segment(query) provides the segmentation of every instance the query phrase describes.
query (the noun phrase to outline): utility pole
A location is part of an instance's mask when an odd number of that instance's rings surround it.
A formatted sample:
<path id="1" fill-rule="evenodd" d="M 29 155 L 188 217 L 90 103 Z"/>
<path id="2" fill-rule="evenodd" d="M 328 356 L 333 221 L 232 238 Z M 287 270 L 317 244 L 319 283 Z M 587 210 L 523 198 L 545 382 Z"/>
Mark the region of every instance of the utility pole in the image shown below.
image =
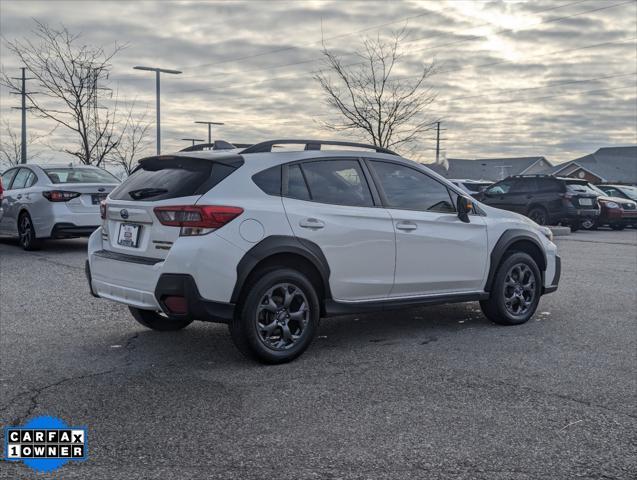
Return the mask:
<path id="1" fill-rule="evenodd" d="M 21 67 L 21 77 L 11 77 L 16 80 L 21 80 L 21 92 L 10 92 L 13 94 L 17 94 L 21 95 L 21 107 L 12 107 L 21 110 L 21 157 L 20 164 L 27 164 L 27 141 L 26 118 L 26 112 L 28 108 L 26 106 L 26 98 L 27 94 L 26 89 L 26 81 L 33 79 L 32 77 L 26 78 L 26 67 Z"/>
<path id="2" fill-rule="evenodd" d="M 436 156 L 435 163 L 437 164 L 439 163 L 440 153 L 440 121 L 438 121 L 437 124 L 436 146 Z"/>
<path id="3" fill-rule="evenodd" d="M 191 141 L 193 147 L 195 144 L 195 142 L 201 142 L 205 141 L 203 139 L 189 138 L 183 138 L 180 140 L 187 141 Z"/>
<path id="4" fill-rule="evenodd" d="M 160 73 L 176 74 L 180 74 L 183 72 L 176 70 L 164 69 L 155 67 L 135 66 L 134 69 L 147 71 L 151 71 L 155 72 L 156 82 L 156 151 L 157 155 L 161 155 L 161 135 L 160 112 Z"/>
<path id="5" fill-rule="evenodd" d="M 207 124 L 208 126 L 208 143 L 210 144 L 212 143 L 211 126 L 214 125 L 224 125 L 224 123 L 220 122 L 199 121 L 197 121 L 193 122 L 195 123 L 202 124 Z"/>

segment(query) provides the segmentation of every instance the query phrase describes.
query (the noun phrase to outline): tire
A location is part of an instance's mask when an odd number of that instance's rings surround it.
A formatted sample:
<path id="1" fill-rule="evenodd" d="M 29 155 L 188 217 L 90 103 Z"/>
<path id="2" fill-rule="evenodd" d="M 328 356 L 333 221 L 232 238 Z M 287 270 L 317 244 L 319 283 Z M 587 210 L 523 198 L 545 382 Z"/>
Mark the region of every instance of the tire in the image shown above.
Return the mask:
<path id="1" fill-rule="evenodd" d="M 590 217 L 585 217 L 580 220 L 579 224 L 582 229 L 587 230 L 592 230 L 596 229 L 597 224 L 596 220 Z"/>
<path id="2" fill-rule="evenodd" d="M 540 225 L 546 225 L 549 223 L 549 219 L 548 212 L 545 208 L 541 207 L 533 207 L 528 213 L 528 217 L 535 222 Z"/>
<path id="3" fill-rule="evenodd" d="M 490 298 L 479 303 L 483 312 L 492 322 L 502 325 L 518 325 L 527 322 L 533 315 L 537 308 L 541 293 L 541 276 L 539 268 L 533 258 L 526 253 L 514 252 L 503 260 L 498 268 L 494 281 L 491 287 Z M 530 302 L 527 306 L 524 302 Z M 507 303 L 507 299 L 512 300 Z"/>
<path id="4" fill-rule="evenodd" d="M 617 225 L 610 225 L 612 229 L 616 231 L 620 231 L 625 229 L 625 225 L 621 225 L 615 224 Z"/>
<path id="5" fill-rule="evenodd" d="M 180 330 L 188 326 L 194 320 L 190 319 L 176 319 L 155 311 L 139 309 L 134 307 L 129 307 L 129 309 L 134 318 L 142 325 L 150 329 L 158 331 L 175 331 Z"/>
<path id="6" fill-rule="evenodd" d="M 28 251 L 38 250 L 41 246 L 41 240 L 37 239 L 32 220 L 28 212 L 24 212 L 20 214 L 18 221 L 18 227 L 19 243 L 23 250 Z"/>
<path id="7" fill-rule="evenodd" d="M 570 227 L 572 232 L 575 232 L 579 230 L 580 229 L 580 225 L 579 222 L 576 221 L 572 223 L 571 222 Z"/>
<path id="8" fill-rule="evenodd" d="M 288 362 L 296 358 L 306 350 L 314 338 L 318 326 L 320 314 L 319 300 L 314 286 L 303 273 L 291 269 L 269 270 L 247 286 L 247 293 L 239 303 L 235 317 L 229 326 L 231 337 L 237 348 L 247 357 L 268 364 L 278 364 Z"/>

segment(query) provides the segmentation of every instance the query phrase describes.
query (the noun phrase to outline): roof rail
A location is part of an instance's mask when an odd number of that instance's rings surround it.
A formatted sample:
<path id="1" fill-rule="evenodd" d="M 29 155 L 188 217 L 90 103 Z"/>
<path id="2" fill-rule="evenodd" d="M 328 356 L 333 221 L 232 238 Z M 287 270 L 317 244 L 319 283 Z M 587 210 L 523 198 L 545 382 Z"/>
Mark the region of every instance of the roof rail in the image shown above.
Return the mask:
<path id="1" fill-rule="evenodd" d="M 240 152 L 242 154 L 271 152 L 273 147 L 276 145 L 289 144 L 298 144 L 305 145 L 305 150 L 321 150 L 322 145 L 344 146 L 369 149 L 374 150 L 379 153 L 398 155 L 398 154 L 386 148 L 373 145 L 352 142 L 340 141 L 314 140 L 292 139 L 281 139 L 277 140 L 270 140 L 255 144 Z"/>
<path id="2" fill-rule="evenodd" d="M 225 150 L 239 148 L 245 148 L 250 146 L 252 144 L 235 144 L 222 140 L 217 140 L 212 143 L 206 143 L 196 144 L 185 148 L 179 151 L 182 152 L 188 152 L 210 150 Z"/>

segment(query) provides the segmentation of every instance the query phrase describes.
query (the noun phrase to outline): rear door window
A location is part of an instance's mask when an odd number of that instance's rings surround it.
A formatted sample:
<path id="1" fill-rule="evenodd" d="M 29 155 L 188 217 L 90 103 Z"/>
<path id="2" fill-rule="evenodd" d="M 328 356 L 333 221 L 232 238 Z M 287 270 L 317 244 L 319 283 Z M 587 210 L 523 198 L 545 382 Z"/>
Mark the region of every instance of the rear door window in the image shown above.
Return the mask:
<path id="1" fill-rule="evenodd" d="M 322 160 L 306 162 L 301 166 L 312 200 L 318 202 L 338 205 L 372 207 L 373 203 L 372 196 L 358 160 Z"/>
<path id="2" fill-rule="evenodd" d="M 2 174 L 2 181 L 4 189 L 5 189 L 9 190 L 11 187 L 11 183 L 18 170 L 19 169 L 10 169 Z"/>
<path id="3" fill-rule="evenodd" d="M 20 168 L 13 181 L 11 189 L 20 189 L 25 188 L 29 175 L 31 171 L 25 168 Z"/>
<path id="4" fill-rule="evenodd" d="M 154 201 L 204 194 L 224 179 L 234 171 L 237 167 L 204 159 L 184 158 L 180 157 L 164 158 L 153 158 L 140 162 L 140 166 L 133 174 L 111 193 L 110 198 L 115 200 L 142 201 Z"/>
<path id="5" fill-rule="evenodd" d="M 288 166 L 288 173 L 287 196 L 293 198 L 304 200 L 311 200 L 310 194 L 302 171 L 300 165 L 297 164 Z"/>

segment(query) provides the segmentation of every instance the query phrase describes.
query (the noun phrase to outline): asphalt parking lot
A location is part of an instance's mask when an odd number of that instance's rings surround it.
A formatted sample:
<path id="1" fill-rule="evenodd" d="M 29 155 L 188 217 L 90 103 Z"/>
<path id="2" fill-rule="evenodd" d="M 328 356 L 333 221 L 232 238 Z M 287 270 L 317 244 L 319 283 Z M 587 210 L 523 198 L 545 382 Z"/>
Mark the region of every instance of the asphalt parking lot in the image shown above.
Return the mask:
<path id="1" fill-rule="evenodd" d="M 637 349 L 637 230 L 581 232 L 557 239 L 564 265 L 560 290 L 543 298 L 535 318 L 520 327 L 499 327 L 488 322 L 473 303 L 421 308 L 389 313 L 341 317 L 322 321 L 317 340 L 299 360 L 287 365 L 266 367 L 245 360 L 234 347 L 225 326 L 197 322 L 179 333 L 153 333 L 135 322 L 125 307 L 90 297 L 83 274 L 86 240 L 70 240 L 47 244 L 46 250 L 28 253 L 9 240 L 0 240 L 1 425 L 18 425 L 36 415 L 52 415 L 89 428 L 89 460 L 64 466 L 55 478 L 129 479 L 146 478 L 348 479 L 465 478 L 503 479 L 570 478 L 633 478 L 637 471 L 636 353 Z M 20 464 L 1 462 L 0 478 L 36 478 L 34 472 Z"/>

